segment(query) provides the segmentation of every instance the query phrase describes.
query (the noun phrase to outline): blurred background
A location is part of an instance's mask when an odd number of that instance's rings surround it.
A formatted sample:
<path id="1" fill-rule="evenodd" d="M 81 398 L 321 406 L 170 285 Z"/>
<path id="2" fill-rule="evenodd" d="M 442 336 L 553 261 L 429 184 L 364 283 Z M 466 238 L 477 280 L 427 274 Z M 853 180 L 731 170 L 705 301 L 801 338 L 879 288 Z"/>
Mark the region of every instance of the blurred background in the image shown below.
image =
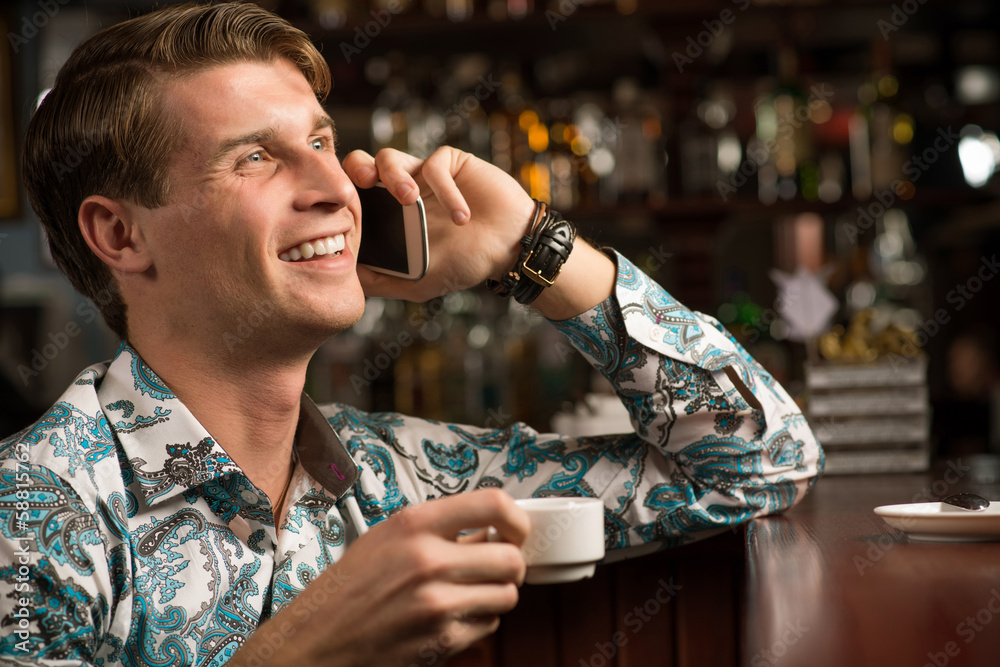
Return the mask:
<path id="1" fill-rule="evenodd" d="M 331 65 L 335 86 L 326 106 L 337 123 L 341 151 L 392 147 L 424 156 L 443 143 L 461 147 L 507 170 L 536 198 L 544 199 L 577 223 L 583 235 L 622 251 L 688 306 L 716 317 L 806 408 L 832 459 L 842 454 L 843 472 L 924 469 L 929 459 L 1000 451 L 1000 371 L 998 367 L 1000 208 L 1000 140 L 1000 8 L 989 0 L 928 1 L 734 0 L 292 0 L 260 2 L 311 34 Z M 315 399 L 497 427 L 520 419 L 547 431 L 556 412 L 574 412 L 577 422 L 602 415 L 604 384 L 534 312 L 474 290 L 421 305 L 371 299 L 363 320 L 320 350 L 311 369 L 308 388 Z M 4 435 L 32 422 L 85 365 L 111 357 L 117 344 L 92 305 L 76 295 L 48 260 L 41 232 L 18 184 L 15 161 L 27 119 L 74 45 L 101 28 L 154 7 L 152 2 L 17 1 L 0 10 L 4 41 L 0 73 L 0 421 Z"/>

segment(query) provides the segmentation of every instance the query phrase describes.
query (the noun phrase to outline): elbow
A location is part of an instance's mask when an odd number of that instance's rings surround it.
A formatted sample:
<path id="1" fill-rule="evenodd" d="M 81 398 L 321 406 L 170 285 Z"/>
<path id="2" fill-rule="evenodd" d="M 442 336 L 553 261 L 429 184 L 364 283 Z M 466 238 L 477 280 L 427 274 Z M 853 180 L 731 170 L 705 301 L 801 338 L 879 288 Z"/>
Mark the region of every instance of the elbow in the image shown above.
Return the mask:
<path id="1" fill-rule="evenodd" d="M 824 466 L 824 453 L 819 443 L 809 430 L 798 432 L 794 437 L 786 431 L 770 442 L 765 457 L 765 468 L 762 472 L 767 483 L 747 494 L 747 502 L 763 514 L 779 513 L 791 508 L 805 497 L 822 474 Z"/>

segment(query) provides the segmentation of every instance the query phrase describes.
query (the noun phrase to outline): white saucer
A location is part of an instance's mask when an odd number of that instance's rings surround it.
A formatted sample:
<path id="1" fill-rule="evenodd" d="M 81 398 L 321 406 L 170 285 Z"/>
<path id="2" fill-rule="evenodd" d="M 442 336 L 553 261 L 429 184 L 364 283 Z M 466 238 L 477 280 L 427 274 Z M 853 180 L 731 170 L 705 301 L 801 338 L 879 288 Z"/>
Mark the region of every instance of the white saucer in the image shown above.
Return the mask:
<path id="1" fill-rule="evenodd" d="M 891 526 L 907 534 L 910 539 L 925 541 L 987 541 L 1000 540 L 1000 501 L 991 501 L 991 505 L 983 511 L 969 511 L 939 502 L 900 504 L 877 507 L 873 510 Z"/>

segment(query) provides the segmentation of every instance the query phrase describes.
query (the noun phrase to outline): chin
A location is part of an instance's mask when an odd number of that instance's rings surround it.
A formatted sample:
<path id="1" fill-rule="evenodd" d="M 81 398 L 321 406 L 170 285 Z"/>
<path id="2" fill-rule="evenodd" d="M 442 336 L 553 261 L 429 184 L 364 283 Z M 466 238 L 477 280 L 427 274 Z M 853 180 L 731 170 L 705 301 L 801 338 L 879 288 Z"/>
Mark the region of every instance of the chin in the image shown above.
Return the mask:
<path id="1" fill-rule="evenodd" d="M 349 295 L 334 305 L 331 312 L 327 313 L 322 325 L 326 338 L 331 337 L 349 328 L 358 322 L 364 313 L 365 307 L 365 299 L 359 289 L 357 294 Z"/>

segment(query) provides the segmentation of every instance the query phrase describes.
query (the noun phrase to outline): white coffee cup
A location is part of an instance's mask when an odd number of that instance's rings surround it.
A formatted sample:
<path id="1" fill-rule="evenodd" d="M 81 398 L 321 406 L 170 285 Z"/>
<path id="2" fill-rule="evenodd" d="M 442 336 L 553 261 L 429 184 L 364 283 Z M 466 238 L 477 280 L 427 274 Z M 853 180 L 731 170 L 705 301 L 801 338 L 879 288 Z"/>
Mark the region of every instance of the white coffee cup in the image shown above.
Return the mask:
<path id="1" fill-rule="evenodd" d="M 533 584 L 558 583 L 575 581 L 593 576 L 596 564 L 605 556 L 604 539 L 604 505 L 600 499 L 580 497 L 548 497 L 543 498 L 517 499 L 516 503 L 529 514 L 531 521 L 531 530 L 521 550 L 528 566 L 525 582 Z M 491 539 L 497 539 L 495 532 L 491 530 Z"/>

